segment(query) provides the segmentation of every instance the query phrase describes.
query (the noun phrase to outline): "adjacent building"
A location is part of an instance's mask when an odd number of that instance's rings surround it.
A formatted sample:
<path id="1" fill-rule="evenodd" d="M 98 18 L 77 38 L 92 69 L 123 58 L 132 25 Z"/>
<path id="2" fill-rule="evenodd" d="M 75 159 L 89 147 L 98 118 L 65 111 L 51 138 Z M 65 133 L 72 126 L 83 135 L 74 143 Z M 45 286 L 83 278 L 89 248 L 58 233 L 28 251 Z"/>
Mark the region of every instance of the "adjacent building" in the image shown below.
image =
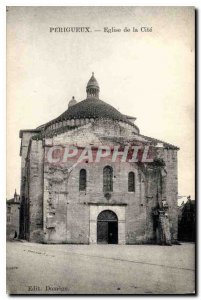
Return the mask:
<path id="1" fill-rule="evenodd" d="M 19 219 L 20 207 L 20 196 L 16 193 L 16 189 L 13 198 L 6 201 L 7 220 L 6 225 L 7 225 L 6 232 L 7 239 L 17 238 L 19 234 L 19 223 L 20 217 Z"/>
<path id="2" fill-rule="evenodd" d="M 178 208 L 178 240 L 180 241 L 191 242 L 195 242 L 196 238 L 196 213 L 195 200 L 191 200 L 191 198 L 189 195 L 187 198 L 187 202 L 185 203 L 183 202 Z"/>

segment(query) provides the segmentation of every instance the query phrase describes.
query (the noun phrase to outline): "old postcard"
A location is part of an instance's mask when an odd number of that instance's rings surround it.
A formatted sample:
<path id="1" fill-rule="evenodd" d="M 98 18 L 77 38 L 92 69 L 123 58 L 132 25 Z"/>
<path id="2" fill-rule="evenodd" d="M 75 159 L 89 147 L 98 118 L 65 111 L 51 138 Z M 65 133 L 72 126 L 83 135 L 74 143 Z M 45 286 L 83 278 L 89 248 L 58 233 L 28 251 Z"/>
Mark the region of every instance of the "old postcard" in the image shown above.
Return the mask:
<path id="1" fill-rule="evenodd" d="M 7 200 L 7 294 L 86 294 L 102 295 L 121 294 L 195 294 L 195 287 L 195 151 L 195 9 L 191 7 L 108 7 L 82 6 L 48 7 L 8 6 L 7 11 Z"/>

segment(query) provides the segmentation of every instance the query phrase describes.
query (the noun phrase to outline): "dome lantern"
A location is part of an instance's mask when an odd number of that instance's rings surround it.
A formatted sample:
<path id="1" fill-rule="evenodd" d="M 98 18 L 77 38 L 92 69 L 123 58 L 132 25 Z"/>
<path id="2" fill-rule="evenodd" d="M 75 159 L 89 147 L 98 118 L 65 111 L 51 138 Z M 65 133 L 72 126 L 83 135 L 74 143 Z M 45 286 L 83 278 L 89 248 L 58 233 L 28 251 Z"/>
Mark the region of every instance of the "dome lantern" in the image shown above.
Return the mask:
<path id="1" fill-rule="evenodd" d="M 68 104 L 68 108 L 76 104 L 77 102 L 75 99 L 74 95 L 71 100 L 70 100 Z"/>
<path id="2" fill-rule="evenodd" d="M 89 81 L 88 82 L 86 89 L 87 95 L 87 99 L 90 98 L 95 98 L 99 99 L 99 91 L 100 91 L 98 83 L 95 77 L 94 76 L 94 72 L 92 72 L 92 75 Z"/>

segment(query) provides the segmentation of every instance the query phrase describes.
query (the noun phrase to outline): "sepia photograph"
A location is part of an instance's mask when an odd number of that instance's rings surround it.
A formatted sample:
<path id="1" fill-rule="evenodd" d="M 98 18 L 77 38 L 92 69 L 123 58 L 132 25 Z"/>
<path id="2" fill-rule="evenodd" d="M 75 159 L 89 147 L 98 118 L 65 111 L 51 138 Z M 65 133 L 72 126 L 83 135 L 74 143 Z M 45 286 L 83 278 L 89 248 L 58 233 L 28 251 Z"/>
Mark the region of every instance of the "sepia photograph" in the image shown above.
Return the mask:
<path id="1" fill-rule="evenodd" d="M 7 294 L 14 295 L 192 295 L 196 293 L 196 267 L 195 263 L 196 237 L 195 152 L 195 8 L 187 6 L 12 6 L 6 6 L 6 34 L 7 154 L 6 167 L 7 171 L 6 200 L 6 278 Z"/>

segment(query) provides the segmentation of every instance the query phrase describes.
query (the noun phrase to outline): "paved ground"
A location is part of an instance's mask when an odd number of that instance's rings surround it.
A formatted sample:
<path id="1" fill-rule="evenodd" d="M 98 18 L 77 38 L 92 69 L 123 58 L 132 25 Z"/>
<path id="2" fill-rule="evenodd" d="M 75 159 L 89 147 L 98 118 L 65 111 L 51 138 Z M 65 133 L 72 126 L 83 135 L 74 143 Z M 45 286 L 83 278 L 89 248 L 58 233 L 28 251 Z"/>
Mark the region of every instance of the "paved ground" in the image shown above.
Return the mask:
<path id="1" fill-rule="evenodd" d="M 194 277 L 195 276 L 194 255 L 195 248 L 194 244 L 185 244 L 170 247 L 166 246 L 144 245 L 46 245 L 23 242 L 7 242 L 7 289 L 9 294 L 45 294 L 49 293 L 64 294 L 138 294 L 194 293 Z"/>

